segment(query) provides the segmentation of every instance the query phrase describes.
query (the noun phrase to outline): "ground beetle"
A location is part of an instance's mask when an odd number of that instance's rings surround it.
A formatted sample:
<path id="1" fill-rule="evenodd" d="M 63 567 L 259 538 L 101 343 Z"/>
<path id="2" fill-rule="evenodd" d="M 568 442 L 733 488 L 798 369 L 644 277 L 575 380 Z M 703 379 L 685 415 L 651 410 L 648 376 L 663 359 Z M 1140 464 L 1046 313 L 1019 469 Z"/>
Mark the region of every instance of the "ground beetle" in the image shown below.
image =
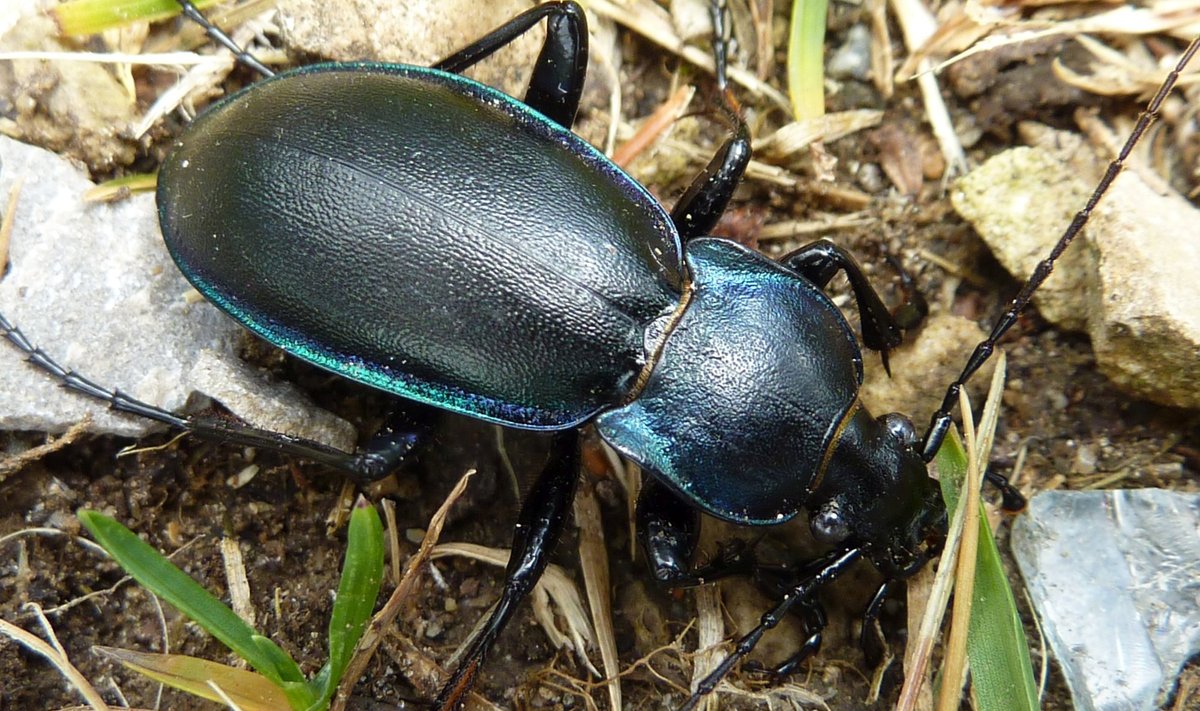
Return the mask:
<path id="1" fill-rule="evenodd" d="M 266 79 L 212 106 L 177 140 L 159 175 L 158 203 L 164 240 L 180 268 L 200 292 L 252 331 L 299 358 L 404 399 L 381 434 L 355 454 L 205 416 L 184 417 L 107 390 L 56 364 L 0 315 L 0 330 L 37 365 L 72 389 L 108 401 L 112 407 L 214 439 L 279 450 L 337 467 L 363 483 L 390 473 L 421 439 L 428 405 L 512 427 L 553 432 L 551 458 L 520 511 L 502 597 L 436 701 L 440 709 L 460 706 L 492 644 L 541 573 L 564 525 L 578 477 L 578 427 L 592 422 L 603 439 L 651 474 L 637 505 L 640 539 L 659 581 L 672 587 L 755 570 L 750 556 L 735 552 L 703 567 L 692 567 L 700 512 L 749 527 L 779 524 L 807 509 L 813 534 L 834 550 L 815 562 L 686 703 L 690 709 L 797 603 L 806 609 L 810 639 L 785 668 L 817 649 L 823 620 L 813 594 L 863 556 L 886 578 L 866 613 L 875 617 L 890 585 L 911 575 L 938 553 L 948 522 L 938 488 L 925 469 L 945 436 L 960 386 L 984 363 L 1114 178 L 1198 44 L 1190 45 L 1088 203 L 951 385 L 922 442 L 904 415 L 870 416 L 859 402 L 862 356 L 848 323 L 822 290 L 838 271 L 847 273 L 862 317 L 862 343 L 884 355 L 901 341 L 899 327 L 850 255 L 827 241 L 816 242 L 775 261 L 728 241 L 706 237 L 728 203 L 750 158 L 749 133 L 725 91 L 723 10 L 713 3 L 717 81 L 731 135 L 669 214 L 636 182 L 571 131 L 585 75 L 588 37 L 584 12 L 573 1 L 540 4 L 431 68 L 375 63 L 320 64 L 275 75 L 200 16 L 188 0 L 178 0 L 186 14 Z M 523 103 L 458 74 L 545 19 L 549 30 Z"/>

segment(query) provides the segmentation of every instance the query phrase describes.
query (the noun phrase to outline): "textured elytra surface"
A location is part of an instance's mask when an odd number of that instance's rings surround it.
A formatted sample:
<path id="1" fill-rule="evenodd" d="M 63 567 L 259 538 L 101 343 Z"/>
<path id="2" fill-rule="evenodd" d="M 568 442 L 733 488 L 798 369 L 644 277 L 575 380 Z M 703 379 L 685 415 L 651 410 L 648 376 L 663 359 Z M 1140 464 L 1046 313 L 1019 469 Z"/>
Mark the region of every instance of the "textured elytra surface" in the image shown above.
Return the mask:
<path id="1" fill-rule="evenodd" d="M 260 335 L 314 364 L 386 391 L 506 424 L 539 428 L 571 425 L 619 399 L 640 365 L 645 325 L 673 305 L 682 286 L 677 237 L 664 211 L 645 191 L 582 141 L 499 93 L 452 75 L 385 65 L 319 66 L 260 83 L 199 118 L 161 171 L 159 202 L 168 246 L 187 277 L 215 303 Z"/>

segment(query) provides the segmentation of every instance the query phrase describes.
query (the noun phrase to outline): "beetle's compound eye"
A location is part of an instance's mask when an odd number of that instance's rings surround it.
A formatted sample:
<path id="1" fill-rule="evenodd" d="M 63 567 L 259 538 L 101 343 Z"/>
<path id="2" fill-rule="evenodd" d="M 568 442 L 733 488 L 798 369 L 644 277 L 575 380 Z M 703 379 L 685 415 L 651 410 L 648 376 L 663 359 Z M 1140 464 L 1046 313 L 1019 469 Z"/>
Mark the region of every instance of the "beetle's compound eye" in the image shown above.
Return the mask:
<path id="1" fill-rule="evenodd" d="M 879 418 L 880 421 L 887 430 L 891 436 L 908 446 L 912 446 L 916 444 L 917 440 L 917 435 L 913 422 L 907 417 L 898 413 L 888 413 Z"/>
<path id="2" fill-rule="evenodd" d="M 848 524 L 839 504 L 835 501 L 829 501 L 813 513 L 810 519 L 810 528 L 815 538 L 820 542 L 828 544 L 836 544 L 845 541 L 850 535 L 850 529 Z"/>

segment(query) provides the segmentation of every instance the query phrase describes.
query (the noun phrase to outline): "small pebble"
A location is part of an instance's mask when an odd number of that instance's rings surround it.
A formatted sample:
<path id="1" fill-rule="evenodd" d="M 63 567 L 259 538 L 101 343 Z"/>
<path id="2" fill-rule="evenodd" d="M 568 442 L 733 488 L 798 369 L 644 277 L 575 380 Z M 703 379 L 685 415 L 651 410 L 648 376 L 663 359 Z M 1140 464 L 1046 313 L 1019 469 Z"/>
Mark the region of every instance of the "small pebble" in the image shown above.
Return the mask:
<path id="1" fill-rule="evenodd" d="M 1075 458 L 1071 468 L 1073 473 L 1088 475 L 1095 473 L 1097 469 L 1097 454 L 1095 448 L 1090 444 L 1080 444 L 1076 452 Z"/>
<path id="2" fill-rule="evenodd" d="M 863 163 L 859 168 L 856 174 L 857 181 L 864 191 L 871 193 L 879 193 L 886 189 L 887 186 L 880 168 L 877 163 Z"/>
<path id="3" fill-rule="evenodd" d="M 827 75 L 837 79 L 850 79 L 865 80 L 869 77 L 871 65 L 871 39 L 870 32 L 865 25 L 854 25 L 847 33 L 846 41 L 836 49 L 826 66 Z"/>
<path id="4" fill-rule="evenodd" d="M 444 629 L 441 623 L 436 620 L 431 620 L 426 626 L 424 632 L 424 636 L 429 639 L 434 639 L 441 635 Z"/>

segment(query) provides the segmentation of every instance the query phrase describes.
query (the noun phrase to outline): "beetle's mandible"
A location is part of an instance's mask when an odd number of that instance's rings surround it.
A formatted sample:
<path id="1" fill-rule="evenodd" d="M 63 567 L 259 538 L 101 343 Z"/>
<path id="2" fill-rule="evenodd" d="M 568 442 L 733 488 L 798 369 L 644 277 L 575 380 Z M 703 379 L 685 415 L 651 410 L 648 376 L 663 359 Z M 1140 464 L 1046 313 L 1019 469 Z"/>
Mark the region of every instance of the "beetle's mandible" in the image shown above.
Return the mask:
<path id="1" fill-rule="evenodd" d="M 275 75 L 200 16 L 188 0 L 178 0 L 186 14 L 266 78 L 208 109 L 178 139 L 160 171 L 157 199 L 164 240 L 180 269 L 201 293 L 247 328 L 299 358 L 397 397 L 401 404 L 383 434 L 353 454 L 211 417 L 177 415 L 95 385 L 42 354 L 1 314 L 0 330 L 37 365 L 70 387 L 125 411 L 207 437 L 279 450 L 333 466 L 364 483 L 392 472 L 425 434 L 417 410 L 430 405 L 511 427 L 552 432 L 552 455 L 521 509 L 501 599 L 436 700 L 443 710 L 461 705 L 496 637 L 542 573 L 571 508 L 578 468 L 578 427 L 592 423 L 603 439 L 650 474 L 636 506 L 640 540 L 659 582 L 671 586 L 698 585 L 721 575 L 752 572 L 753 560 L 735 556 L 699 568 L 692 563 L 700 512 L 748 527 L 782 523 L 807 510 L 815 537 L 832 547 L 686 702 L 694 707 L 792 604 L 815 605 L 815 591 L 864 557 L 886 578 L 867 612 L 875 617 L 889 585 L 910 576 L 939 552 L 948 522 L 938 488 L 925 469 L 946 434 L 957 392 L 986 359 L 1082 224 L 1155 114 L 1179 71 L 1172 74 L 1084 211 L 967 362 L 922 439 L 902 414 L 870 415 L 858 400 L 863 361 L 855 334 L 823 289 L 839 271 L 848 275 L 862 318 L 861 342 L 884 355 L 901 342 L 901 329 L 848 253 L 823 240 L 774 261 L 731 242 L 706 236 L 728 204 L 750 158 L 750 132 L 728 98 L 719 109 L 730 136 L 670 212 L 607 158 L 571 132 L 587 65 L 588 36 L 584 11 L 572 1 L 538 5 L 431 68 L 381 63 L 320 64 Z M 544 20 L 548 34 L 522 101 L 459 74 Z M 724 12 L 714 3 L 717 85 L 725 97 Z M 812 615 L 804 655 L 819 646 L 822 615 Z"/>

